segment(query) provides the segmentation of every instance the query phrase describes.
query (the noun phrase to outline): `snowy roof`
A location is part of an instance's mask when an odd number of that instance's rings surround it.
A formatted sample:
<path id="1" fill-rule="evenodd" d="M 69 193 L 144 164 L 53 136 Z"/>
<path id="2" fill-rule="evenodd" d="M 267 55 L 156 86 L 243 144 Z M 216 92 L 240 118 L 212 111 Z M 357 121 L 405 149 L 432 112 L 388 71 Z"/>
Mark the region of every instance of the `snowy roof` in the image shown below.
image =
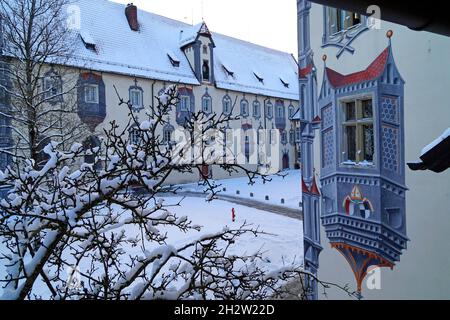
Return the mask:
<path id="1" fill-rule="evenodd" d="M 181 47 L 195 40 L 197 33 L 210 33 L 205 24 L 201 23 L 193 26 L 138 9 L 139 32 L 131 31 L 126 18 L 124 5 L 104 0 L 76 0 L 81 10 L 81 29 L 78 34 L 74 55 L 69 64 L 78 67 L 170 82 L 200 85 Z M 212 32 L 212 39 L 215 45 L 214 54 L 214 73 L 217 87 L 227 89 L 294 100 L 298 100 L 298 68 L 294 59 L 290 54 L 267 48 Z M 260 82 L 255 76 L 255 71 L 264 81 Z M 86 43 L 95 45 L 95 50 L 86 46 Z M 174 65 L 170 59 L 180 61 Z M 280 79 L 289 84 L 287 88 Z M 223 66 L 234 74 L 227 73 Z"/>

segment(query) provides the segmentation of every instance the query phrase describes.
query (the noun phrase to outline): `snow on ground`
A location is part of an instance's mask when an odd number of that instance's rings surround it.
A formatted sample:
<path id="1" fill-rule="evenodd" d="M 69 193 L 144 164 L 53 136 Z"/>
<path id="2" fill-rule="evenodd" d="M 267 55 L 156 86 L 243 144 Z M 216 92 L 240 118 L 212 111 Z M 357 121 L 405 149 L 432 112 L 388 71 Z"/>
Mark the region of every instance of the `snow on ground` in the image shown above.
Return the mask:
<path id="1" fill-rule="evenodd" d="M 229 252 L 229 254 L 242 255 L 247 253 L 252 254 L 260 250 L 267 259 L 261 266 L 270 271 L 293 263 L 298 266 L 302 264 L 303 258 L 303 231 L 302 221 L 279 215 L 255 209 L 218 200 L 209 203 L 200 198 L 185 198 L 179 207 L 170 208 L 170 211 L 176 213 L 178 217 L 186 216 L 195 223 L 203 227 L 200 232 L 194 230 L 184 233 L 172 227 L 167 227 L 160 230 L 169 234 L 167 243 L 176 247 L 189 241 L 198 239 L 203 235 L 222 231 L 226 225 L 231 229 L 238 228 L 245 222 L 266 233 L 255 237 L 251 235 L 241 236 Z M 46 296 L 46 290 L 42 283 L 38 280 L 33 292 Z M 139 234 L 139 230 L 132 226 L 124 227 L 128 236 Z M 164 199 L 166 205 L 179 203 L 180 197 L 168 197 Z M 143 254 L 136 248 L 126 248 L 127 254 Z M 0 260 L 0 278 L 4 279 L 5 271 Z M 232 223 L 231 214 L 231 208 L 235 208 L 236 221 Z M 151 244 L 146 250 L 156 249 L 157 244 Z M 2 291 L 0 287 L 0 296 Z"/>
<path id="2" fill-rule="evenodd" d="M 215 180 L 216 184 L 222 185 L 221 190 L 226 187 L 226 191 L 221 191 L 222 194 L 251 199 L 276 205 L 286 206 L 290 208 L 299 209 L 301 200 L 301 170 L 287 170 L 282 173 L 286 177 L 275 176 L 271 176 L 272 181 L 264 184 L 261 179 L 257 179 L 254 185 L 249 185 L 247 177 L 234 178 L 219 180 Z M 202 192 L 204 187 L 195 183 L 191 184 L 180 185 L 184 191 L 189 191 Z M 269 201 L 265 200 L 266 195 L 269 196 Z M 281 203 L 281 199 L 285 200 L 284 204 Z M 249 193 L 254 193 L 252 198 Z M 235 193 L 239 190 L 239 194 Z"/>
<path id="3" fill-rule="evenodd" d="M 252 227 L 257 227 L 268 234 L 261 235 L 256 238 L 252 236 L 246 236 L 237 241 L 236 245 L 233 250 L 232 254 L 245 253 L 253 253 L 259 249 L 265 252 L 264 256 L 268 257 L 270 261 L 270 268 L 283 267 L 283 261 L 293 262 L 294 260 L 298 264 L 302 263 L 303 249 L 303 231 L 302 221 L 255 209 L 218 200 L 215 200 L 209 203 L 200 198 L 187 198 L 182 201 L 181 207 L 175 207 L 170 210 L 180 216 L 186 215 L 196 224 L 203 226 L 201 232 L 192 231 L 186 234 L 178 232 L 169 233 L 170 244 L 174 245 L 181 244 L 187 241 L 196 239 L 205 233 L 212 233 L 221 231 L 226 226 L 233 228 L 237 228 L 245 222 L 252 224 Z M 176 203 L 180 198 L 166 198 L 165 204 Z M 233 224 L 231 217 L 231 209 L 235 208 L 236 220 Z"/>

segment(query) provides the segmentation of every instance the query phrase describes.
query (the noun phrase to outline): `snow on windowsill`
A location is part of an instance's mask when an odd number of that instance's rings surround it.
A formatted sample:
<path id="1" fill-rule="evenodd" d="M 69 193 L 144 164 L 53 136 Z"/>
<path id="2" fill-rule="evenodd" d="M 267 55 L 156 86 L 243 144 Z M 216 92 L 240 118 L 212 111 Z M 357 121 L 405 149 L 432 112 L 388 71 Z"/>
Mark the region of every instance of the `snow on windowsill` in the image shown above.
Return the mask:
<path id="1" fill-rule="evenodd" d="M 374 167 L 374 166 L 373 162 L 366 161 L 366 160 L 359 162 L 358 163 L 350 160 L 346 160 L 341 163 L 341 165 L 351 166 L 362 167 Z"/>

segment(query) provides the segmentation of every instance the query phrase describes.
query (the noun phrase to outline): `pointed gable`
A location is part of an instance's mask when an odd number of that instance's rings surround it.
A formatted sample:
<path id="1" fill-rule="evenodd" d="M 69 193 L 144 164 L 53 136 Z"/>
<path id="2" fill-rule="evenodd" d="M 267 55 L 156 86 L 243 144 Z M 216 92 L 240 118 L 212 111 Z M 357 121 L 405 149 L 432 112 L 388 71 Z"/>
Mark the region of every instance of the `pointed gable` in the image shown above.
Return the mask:
<path id="1" fill-rule="evenodd" d="M 390 47 L 388 47 L 364 70 L 360 71 L 346 75 L 344 75 L 330 68 L 326 67 L 326 74 L 329 81 L 331 85 L 335 88 L 371 80 L 378 78 L 382 74 L 385 69 L 388 59 L 390 51 Z"/>
<path id="2" fill-rule="evenodd" d="M 312 185 L 310 189 L 310 193 L 314 195 L 319 196 L 321 195 L 319 189 L 317 185 L 316 179 L 314 176 L 313 180 Z"/>
<path id="3" fill-rule="evenodd" d="M 198 37 L 201 35 L 205 36 L 210 38 L 213 43 L 212 36 L 205 22 L 201 22 L 201 23 L 195 25 L 191 27 L 186 28 L 182 30 L 180 41 L 180 48 L 183 48 L 197 41 Z"/>

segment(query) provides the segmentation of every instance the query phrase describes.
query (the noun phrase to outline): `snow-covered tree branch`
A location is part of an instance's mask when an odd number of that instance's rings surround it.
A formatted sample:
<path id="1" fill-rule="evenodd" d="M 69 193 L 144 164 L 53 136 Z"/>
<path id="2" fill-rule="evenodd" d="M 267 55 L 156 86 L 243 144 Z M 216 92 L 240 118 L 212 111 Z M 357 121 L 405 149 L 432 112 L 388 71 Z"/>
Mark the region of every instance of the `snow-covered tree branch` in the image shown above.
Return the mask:
<path id="1" fill-rule="evenodd" d="M 293 279 L 303 279 L 306 274 L 299 265 L 289 264 L 279 270 L 267 270 L 261 263 L 264 254 L 260 251 L 237 256 L 229 253 L 237 239 L 244 235 L 259 236 L 264 232 L 246 223 L 235 229 L 227 228 L 213 234 L 203 234 L 201 226 L 195 225 L 185 216 L 178 216 L 170 209 L 181 205 L 182 201 L 170 203 L 164 200 L 164 195 L 177 192 L 178 188 L 167 184 L 167 178 L 174 172 L 191 172 L 198 169 L 197 163 L 178 163 L 180 150 L 160 135 L 161 129 L 167 122 L 169 111 L 178 101 L 176 86 L 170 86 L 158 100 L 158 106 L 147 113 L 147 119 L 139 122 L 133 113 L 131 103 L 119 98 L 120 104 L 128 106 L 130 119 L 125 127 L 121 127 L 114 121 L 103 131 L 102 147 L 87 148 L 77 142 L 68 150 L 60 149 L 60 143 L 53 141 L 43 148 L 49 159 L 37 170 L 33 159 L 23 160 L 17 158 L 0 176 L 0 183 L 8 187 L 10 193 L 0 204 L 0 240 L 3 247 L 0 259 L 7 268 L 7 275 L 1 281 L 4 292 L 2 299 L 52 298 L 57 299 L 237 299 L 264 299 L 282 294 L 285 283 Z M 199 111 L 188 119 L 185 127 L 191 138 L 190 144 L 214 128 L 220 128 L 234 118 L 224 115 L 210 117 Z M 199 236 L 174 245 L 168 234 L 172 229 L 183 234 L 194 229 Z M 262 174 L 234 163 L 217 163 L 225 171 L 243 170 L 251 180 Z M 217 186 L 205 177 L 205 187 L 209 194 L 207 200 L 211 201 L 218 190 Z M 199 121 L 209 124 L 198 136 L 194 129 Z M 137 130 L 139 139 L 131 141 L 128 133 L 130 129 Z M 306 280 L 301 297 L 306 297 L 309 289 Z"/>

